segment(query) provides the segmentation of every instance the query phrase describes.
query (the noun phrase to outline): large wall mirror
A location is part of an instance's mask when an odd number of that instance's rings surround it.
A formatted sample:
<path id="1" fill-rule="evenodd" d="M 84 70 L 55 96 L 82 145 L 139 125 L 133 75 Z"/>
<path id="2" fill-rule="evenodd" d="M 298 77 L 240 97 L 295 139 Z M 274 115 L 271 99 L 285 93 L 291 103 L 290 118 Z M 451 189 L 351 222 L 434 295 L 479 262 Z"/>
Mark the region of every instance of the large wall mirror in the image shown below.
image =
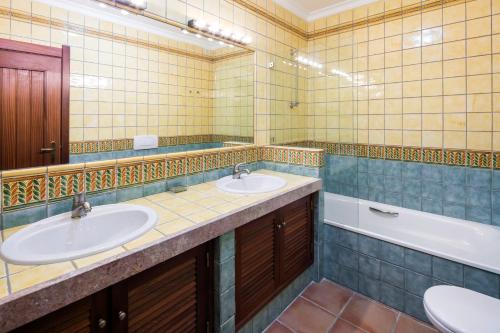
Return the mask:
<path id="1" fill-rule="evenodd" d="M 245 37 L 214 30 L 214 26 L 208 26 L 182 1 L 147 1 L 42 0 L 30 2 L 31 8 L 16 8 L 15 4 L 10 6 L 9 31 L 0 31 L 0 88 L 1 92 L 0 125 L 1 147 L 0 170 L 66 163 L 74 163 L 189 150 L 221 147 L 226 141 L 253 142 L 254 86 L 255 56 L 253 50 L 246 46 Z"/>

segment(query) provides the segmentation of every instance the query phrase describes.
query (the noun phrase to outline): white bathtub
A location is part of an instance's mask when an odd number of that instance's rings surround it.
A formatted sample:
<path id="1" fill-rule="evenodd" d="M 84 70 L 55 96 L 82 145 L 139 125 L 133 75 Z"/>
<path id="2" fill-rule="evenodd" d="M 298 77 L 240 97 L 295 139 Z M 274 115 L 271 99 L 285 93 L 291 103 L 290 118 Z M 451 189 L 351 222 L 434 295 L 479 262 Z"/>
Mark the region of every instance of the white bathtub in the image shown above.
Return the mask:
<path id="1" fill-rule="evenodd" d="M 492 272 L 500 274 L 500 228 L 469 221 L 373 202 L 325 192 L 325 223 L 426 253 Z M 388 214 L 371 210 L 370 207 L 387 212 L 397 212 L 399 216 L 392 216 Z"/>

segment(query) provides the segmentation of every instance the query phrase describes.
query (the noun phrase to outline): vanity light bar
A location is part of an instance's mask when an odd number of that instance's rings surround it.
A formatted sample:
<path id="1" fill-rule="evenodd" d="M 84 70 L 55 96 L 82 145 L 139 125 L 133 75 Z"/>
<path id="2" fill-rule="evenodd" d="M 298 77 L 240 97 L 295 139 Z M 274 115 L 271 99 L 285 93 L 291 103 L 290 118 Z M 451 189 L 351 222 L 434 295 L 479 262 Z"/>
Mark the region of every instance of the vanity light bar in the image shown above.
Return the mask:
<path id="1" fill-rule="evenodd" d="M 210 24 L 203 20 L 198 20 L 192 19 L 188 21 L 188 26 L 193 29 L 195 29 L 204 33 L 212 35 L 216 37 L 225 39 L 232 42 L 244 45 L 248 44 L 252 42 L 251 36 L 241 34 L 237 32 L 226 29 L 222 29 L 216 24 Z M 184 28 L 183 33 L 189 33 Z M 221 45 L 224 45 L 224 42 L 220 41 Z"/>
<path id="2" fill-rule="evenodd" d="M 147 0 L 115 0 L 115 2 L 120 4 L 135 8 L 136 9 L 143 10 L 147 8 Z"/>

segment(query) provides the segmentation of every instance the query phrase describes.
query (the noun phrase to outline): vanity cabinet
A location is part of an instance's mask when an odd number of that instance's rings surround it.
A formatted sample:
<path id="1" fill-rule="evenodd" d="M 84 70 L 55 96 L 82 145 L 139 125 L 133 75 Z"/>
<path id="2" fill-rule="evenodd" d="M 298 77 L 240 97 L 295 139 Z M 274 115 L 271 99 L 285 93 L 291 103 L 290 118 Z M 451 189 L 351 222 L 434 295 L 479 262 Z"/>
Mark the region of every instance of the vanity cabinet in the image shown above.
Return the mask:
<path id="1" fill-rule="evenodd" d="M 18 329 L 14 332 L 44 332 L 51 333 L 66 332 L 70 333 L 81 332 L 110 332 L 114 333 L 135 332 L 210 332 L 211 295 L 212 285 L 210 269 L 211 251 L 211 242 L 197 247 L 125 280 L 93 295 L 76 302 L 45 316 Z"/>
<path id="2" fill-rule="evenodd" d="M 236 246 L 236 327 L 240 328 L 281 291 L 312 264 L 314 259 L 313 242 L 313 211 L 312 196 L 307 196 L 292 203 L 278 210 L 249 223 L 237 229 L 235 234 Z"/>

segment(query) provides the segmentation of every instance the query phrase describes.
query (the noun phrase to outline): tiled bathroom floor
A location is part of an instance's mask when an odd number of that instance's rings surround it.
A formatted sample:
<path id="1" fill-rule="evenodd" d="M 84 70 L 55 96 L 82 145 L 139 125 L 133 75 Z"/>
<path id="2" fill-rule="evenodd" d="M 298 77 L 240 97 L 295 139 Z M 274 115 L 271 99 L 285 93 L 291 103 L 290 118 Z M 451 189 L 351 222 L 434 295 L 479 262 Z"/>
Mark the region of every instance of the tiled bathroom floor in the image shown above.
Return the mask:
<path id="1" fill-rule="evenodd" d="M 291 333 L 295 332 L 312 333 L 431 333 L 438 333 L 435 329 L 402 313 L 327 280 L 322 280 L 321 282 L 311 284 L 267 329 L 265 333 Z"/>

